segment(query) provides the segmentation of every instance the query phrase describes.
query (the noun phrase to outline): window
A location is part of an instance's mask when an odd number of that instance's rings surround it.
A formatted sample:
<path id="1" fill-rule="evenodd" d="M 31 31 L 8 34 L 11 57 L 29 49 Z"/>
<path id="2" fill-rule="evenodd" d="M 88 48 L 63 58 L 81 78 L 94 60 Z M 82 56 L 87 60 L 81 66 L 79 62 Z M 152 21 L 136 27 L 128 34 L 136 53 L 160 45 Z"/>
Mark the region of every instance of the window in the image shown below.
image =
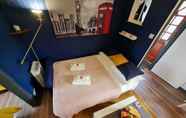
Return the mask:
<path id="1" fill-rule="evenodd" d="M 171 24 L 175 25 L 179 25 L 182 21 L 184 18 L 185 17 L 179 16 L 175 16 L 172 21 Z"/>
<path id="2" fill-rule="evenodd" d="M 173 33 L 176 29 L 177 27 L 173 25 L 168 25 L 167 32 L 169 33 Z"/>
<path id="3" fill-rule="evenodd" d="M 167 40 L 168 40 L 171 35 L 172 34 L 167 33 L 163 33 L 162 36 L 162 38 L 160 39 Z"/>
<path id="4" fill-rule="evenodd" d="M 179 10 L 180 10 L 186 7 L 186 1 L 184 1 L 179 8 Z"/>
<path id="5" fill-rule="evenodd" d="M 186 1 L 184 1 L 180 6 L 178 9 L 177 13 L 175 14 L 170 22 L 167 26 L 162 33 L 160 37 L 160 39 L 164 40 L 168 40 L 171 36 L 176 30 L 178 27 L 183 21 L 186 15 Z"/>
<path id="6" fill-rule="evenodd" d="M 182 10 L 178 12 L 178 16 L 179 15 L 185 16 L 186 14 L 186 8 L 182 9 Z"/>

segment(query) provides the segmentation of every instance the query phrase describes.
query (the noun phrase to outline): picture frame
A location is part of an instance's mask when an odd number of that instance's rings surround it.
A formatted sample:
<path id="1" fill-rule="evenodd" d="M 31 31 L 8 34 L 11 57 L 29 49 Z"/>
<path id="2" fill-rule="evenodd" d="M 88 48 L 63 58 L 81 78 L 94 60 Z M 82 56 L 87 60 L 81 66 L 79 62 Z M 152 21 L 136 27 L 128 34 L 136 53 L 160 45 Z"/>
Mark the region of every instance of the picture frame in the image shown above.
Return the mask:
<path id="1" fill-rule="evenodd" d="M 145 19 L 152 3 L 152 0 L 134 0 L 134 2 L 129 16 L 128 21 L 128 22 L 138 25 L 142 26 Z"/>
<path id="2" fill-rule="evenodd" d="M 65 37 L 82 36 L 97 35 L 108 34 L 110 31 L 110 26 L 113 8 L 113 4 L 114 0 L 91 0 L 93 1 L 87 0 L 45 0 L 47 8 L 48 8 L 49 12 L 50 19 L 53 27 L 54 32 L 57 37 Z"/>

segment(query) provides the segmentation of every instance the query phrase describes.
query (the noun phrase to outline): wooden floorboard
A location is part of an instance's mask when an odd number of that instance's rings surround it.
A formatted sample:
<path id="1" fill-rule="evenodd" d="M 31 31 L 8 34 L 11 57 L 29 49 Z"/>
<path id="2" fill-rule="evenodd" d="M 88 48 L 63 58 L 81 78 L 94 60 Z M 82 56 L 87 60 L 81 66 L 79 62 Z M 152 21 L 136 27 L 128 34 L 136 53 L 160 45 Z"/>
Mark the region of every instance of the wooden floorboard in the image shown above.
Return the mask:
<path id="1" fill-rule="evenodd" d="M 142 97 L 145 101 L 153 110 L 156 114 L 157 114 L 158 118 L 186 118 L 186 113 L 176 106 L 182 104 L 185 99 L 186 99 L 186 95 L 183 92 L 172 87 L 167 83 L 151 72 L 147 70 L 146 71 L 144 76 L 146 79 L 135 89 L 136 93 Z"/>
<path id="2" fill-rule="evenodd" d="M 186 95 L 183 91 L 176 89 L 172 87 L 167 83 L 151 72 L 147 70 L 146 69 L 144 76 L 145 79 L 138 86 L 135 91 L 145 102 L 154 112 L 157 116 L 157 118 L 186 118 L 186 112 L 181 109 L 176 106 L 184 103 L 182 102 L 186 99 Z M 19 118 L 57 118 L 53 115 L 52 106 L 52 93 L 46 90 L 43 96 L 42 97 L 42 102 L 40 106 L 33 108 L 10 92 L 5 92 L 7 93 L 0 94 L 0 107 L 17 106 L 19 106 L 23 108 L 21 112 L 20 112 L 15 115 Z M 77 117 L 75 118 L 88 118 L 89 114 L 103 106 L 103 103 L 102 105 L 95 106 L 97 107 L 87 109 L 83 111 L 84 115 L 78 115 L 82 117 L 75 116 Z"/>

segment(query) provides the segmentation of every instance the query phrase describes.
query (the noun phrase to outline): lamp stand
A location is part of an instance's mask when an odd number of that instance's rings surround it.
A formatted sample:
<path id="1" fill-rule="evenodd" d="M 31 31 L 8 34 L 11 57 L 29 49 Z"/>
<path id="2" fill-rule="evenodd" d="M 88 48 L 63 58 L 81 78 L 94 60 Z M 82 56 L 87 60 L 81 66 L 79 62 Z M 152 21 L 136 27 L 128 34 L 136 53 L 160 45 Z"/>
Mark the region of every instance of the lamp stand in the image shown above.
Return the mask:
<path id="1" fill-rule="evenodd" d="M 39 32 L 40 32 L 42 25 L 41 21 L 40 19 L 40 23 L 34 36 L 25 54 L 21 61 L 21 64 L 25 64 L 24 63 L 28 54 L 30 50 L 32 50 L 34 54 L 38 61 L 39 61 L 39 59 L 33 47 L 33 45 Z"/>

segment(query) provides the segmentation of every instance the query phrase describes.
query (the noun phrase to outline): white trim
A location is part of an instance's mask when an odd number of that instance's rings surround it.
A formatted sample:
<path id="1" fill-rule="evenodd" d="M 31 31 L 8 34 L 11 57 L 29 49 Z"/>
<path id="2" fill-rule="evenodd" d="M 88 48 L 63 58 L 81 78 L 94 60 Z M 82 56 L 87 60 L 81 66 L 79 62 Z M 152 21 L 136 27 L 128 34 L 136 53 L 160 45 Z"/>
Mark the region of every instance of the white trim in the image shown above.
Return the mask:
<path id="1" fill-rule="evenodd" d="M 140 61 L 137 66 L 138 68 L 142 62 L 151 48 L 155 42 L 161 34 L 164 29 L 169 21 L 172 17 L 172 16 L 176 10 L 179 6 L 182 1 L 183 0 L 178 0 L 178 1 L 173 9 L 169 15 L 164 23 L 161 28 L 152 42 L 149 47 Z"/>

